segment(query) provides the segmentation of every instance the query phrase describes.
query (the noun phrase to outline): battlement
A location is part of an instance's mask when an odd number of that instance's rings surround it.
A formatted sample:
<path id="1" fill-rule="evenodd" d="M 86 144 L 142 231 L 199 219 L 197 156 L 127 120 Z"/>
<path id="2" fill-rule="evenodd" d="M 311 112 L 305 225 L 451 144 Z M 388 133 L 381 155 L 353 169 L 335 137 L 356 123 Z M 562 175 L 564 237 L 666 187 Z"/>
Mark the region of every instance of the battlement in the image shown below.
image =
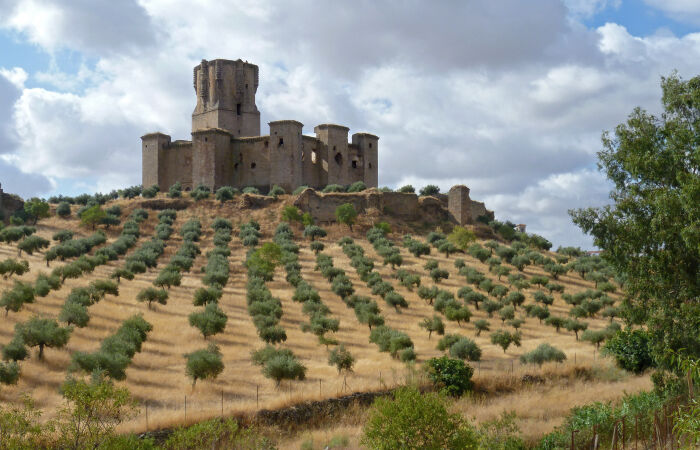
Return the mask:
<path id="1" fill-rule="evenodd" d="M 295 120 L 276 120 L 268 123 L 270 131 L 268 135 L 260 135 L 260 113 L 257 108 L 255 98 L 259 82 L 259 69 L 257 65 L 240 60 L 215 59 L 210 61 L 204 60 L 193 69 L 193 85 L 196 96 L 196 104 L 192 114 L 192 140 L 177 140 L 172 142 L 169 135 L 159 132 L 142 135 L 142 182 L 144 186 L 158 185 L 161 190 L 166 190 L 178 180 L 186 189 L 202 184 L 214 189 L 225 185 L 239 188 L 254 186 L 265 192 L 274 184 L 290 191 L 301 185 L 321 187 L 331 184 L 349 184 L 362 180 L 367 186 L 376 187 L 378 182 L 378 137 L 368 133 L 356 133 L 348 140 L 349 127 L 327 122 L 314 127 L 315 136 L 303 136 L 303 123 Z"/>

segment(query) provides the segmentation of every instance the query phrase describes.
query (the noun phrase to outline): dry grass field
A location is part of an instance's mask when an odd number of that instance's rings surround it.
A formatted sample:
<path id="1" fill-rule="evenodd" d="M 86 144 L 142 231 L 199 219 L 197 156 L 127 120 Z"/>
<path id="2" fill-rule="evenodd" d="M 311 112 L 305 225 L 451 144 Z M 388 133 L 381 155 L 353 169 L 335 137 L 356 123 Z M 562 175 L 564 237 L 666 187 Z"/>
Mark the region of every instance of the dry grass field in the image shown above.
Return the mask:
<path id="1" fill-rule="evenodd" d="M 121 280 L 118 296 L 109 296 L 89 308 L 91 320 L 85 328 L 75 328 L 65 349 L 46 349 L 43 362 L 37 359 L 35 350 L 21 365 L 21 377 L 17 386 L 0 386 L 0 402 L 18 402 L 23 393 L 30 393 L 47 419 L 62 403 L 57 387 L 65 380 L 73 351 L 97 351 L 102 340 L 114 332 L 126 318 L 138 312 L 154 326 L 141 351 L 135 355 L 123 383 L 141 403 L 141 413 L 121 428 L 125 431 L 139 431 L 176 425 L 222 414 L 250 413 L 262 408 L 276 408 L 300 401 L 340 395 L 344 392 L 367 391 L 398 385 L 412 375 L 406 366 L 369 342 L 369 330 L 331 289 L 331 284 L 314 269 L 315 257 L 297 227 L 295 231 L 303 277 L 318 291 L 334 317 L 340 319 L 340 330 L 333 336 L 356 357 L 355 371 L 344 380 L 328 362 L 328 352 L 312 334 L 302 332 L 300 324 L 306 321 L 301 305 L 291 300 L 294 289 L 285 281 L 284 270 L 278 267 L 274 280 L 266 285 L 284 304 L 281 322 L 289 338 L 280 346 L 291 349 L 308 369 L 305 381 L 285 382 L 278 388 L 251 361 L 250 352 L 263 346 L 247 311 L 245 293 L 246 271 L 243 265 L 246 251 L 235 233 L 230 245 L 230 277 L 219 304 L 229 318 L 225 331 L 206 340 L 188 323 L 188 315 L 197 309 L 192 303 L 194 290 L 202 285 L 201 267 L 206 264 L 205 252 L 213 246 L 211 223 L 216 216 L 228 218 L 236 225 L 254 218 L 262 224 L 263 242 L 271 240 L 284 200 L 264 209 L 240 210 L 233 202 L 223 205 L 207 199 L 178 212 L 173 233 L 157 266 L 131 281 Z M 472 321 L 461 326 L 445 320 L 446 333 L 459 333 L 476 341 L 483 351 L 482 362 L 474 363 L 476 384 L 485 395 L 472 395 L 459 400 L 454 408 L 478 422 L 493 419 L 506 410 L 514 410 L 526 438 L 533 439 L 557 426 L 560 417 L 573 406 L 597 400 L 609 400 L 650 387 L 649 377 L 635 377 L 614 369 L 609 361 L 599 359 L 590 343 L 576 340 L 573 333 L 540 324 L 536 318 L 526 318 L 521 307 L 515 315 L 524 317 L 521 348 L 512 346 L 505 352 L 490 342 L 488 331 L 477 337 L 473 322 L 478 319 L 489 319 L 492 331 L 508 327 L 495 315 L 490 320 L 485 312 L 470 306 Z M 340 225 L 327 225 L 328 237 L 321 239 L 337 267 L 345 269 L 358 294 L 375 298 L 388 325 L 409 335 L 415 345 L 417 367 L 427 359 L 443 354 L 435 348 L 440 336 L 429 337 L 418 322 L 435 314 L 433 308 L 393 279 L 394 269 L 381 264 L 382 259 L 363 237 L 367 227 L 360 223 L 352 234 Z M 139 290 L 148 287 L 182 242 L 177 232 L 182 224 L 192 217 L 201 219 L 203 234 L 199 244 L 202 250 L 189 273 L 184 274 L 181 286 L 171 288 L 167 305 L 156 305 L 151 309 L 135 300 Z M 125 262 L 123 256 L 78 279 L 67 280 L 60 289 L 0 319 L 0 345 L 10 342 L 16 324 L 38 314 L 56 318 L 70 289 L 106 277 Z M 409 307 L 399 313 L 371 293 L 337 243 L 341 236 L 350 235 L 376 263 L 375 269 L 408 301 Z M 405 261 L 401 268 L 420 275 L 423 286 L 434 285 L 423 266 L 428 258 L 437 260 L 451 275 L 438 286 L 456 293 L 466 282 L 453 263 L 457 257 L 495 280 L 486 265 L 467 255 L 457 254 L 446 258 L 433 249 L 431 255 L 415 258 L 401 244 L 402 233 L 391 234 Z M 216 380 L 198 382 L 194 388 L 185 374 L 185 354 L 205 347 L 209 341 L 217 343 L 223 354 L 224 370 Z M 309 437 L 319 442 L 335 434 L 347 434 L 355 447 L 364 414 L 357 408 L 324 429 L 288 436 L 281 446 L 294 448 Z M 545 364 L 542 368 L 520 365 L 518 356 L 546 342 L 564 351 L 568 358 L 564 364 Z M 56 230 L 71 229 L 85 236 L 92 232 L 80 227 L 76 218 L 62 219 L 53 217 L 39 221 L 37 234 L 49 239 Z M 31 271 L 16 279 L 33 282 L 37 275 L 61 264 L 53 261 L 48 269 L 41 253 L 21 256 L 30 263 Z M 571 271 L 558 279 L 568 295 L 594 287 Z M 152 236 L 158 211 L 150 210 L 148 219 L 142 223 L 139 245 Z M 566 316 L 570 307 L 554 292 L 555 302 L 550 308 L 552 314 Z M 16 245 L 0 244 L 0 260 L 17 257 Z M 598 317 L 585 320 L 591 329 L 603 329 L 609 320 Z M 523 374 L 542 376 L 544 383 L 521 383 Z M 123 206 L 124 219 L 139 201 L 115 201 Z M 540 267 L 527 266 L 525 276 L 546 275 Z M 108 243 L 118 236 L 121 226 L 108 230 Z M 11 288 L 14 279 L 0 279 L 0 290 Z M 526 304 L 531 302 L 535 288 L 526 289 Z"/>

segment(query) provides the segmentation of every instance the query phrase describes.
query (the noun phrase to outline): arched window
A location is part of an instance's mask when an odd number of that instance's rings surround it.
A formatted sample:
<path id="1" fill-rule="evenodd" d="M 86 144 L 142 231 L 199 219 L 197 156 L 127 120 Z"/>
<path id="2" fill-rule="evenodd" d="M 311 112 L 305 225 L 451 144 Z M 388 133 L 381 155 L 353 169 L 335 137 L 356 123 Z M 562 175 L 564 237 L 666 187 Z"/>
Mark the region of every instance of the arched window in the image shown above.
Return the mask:
<path id="1" fill-rule="evenodd" d="M 335 157 L 334 158 L 336 162 L 338 165 L 342 165 L 342 158 L 343 160 L 341 153 L 336 153 Z"/>

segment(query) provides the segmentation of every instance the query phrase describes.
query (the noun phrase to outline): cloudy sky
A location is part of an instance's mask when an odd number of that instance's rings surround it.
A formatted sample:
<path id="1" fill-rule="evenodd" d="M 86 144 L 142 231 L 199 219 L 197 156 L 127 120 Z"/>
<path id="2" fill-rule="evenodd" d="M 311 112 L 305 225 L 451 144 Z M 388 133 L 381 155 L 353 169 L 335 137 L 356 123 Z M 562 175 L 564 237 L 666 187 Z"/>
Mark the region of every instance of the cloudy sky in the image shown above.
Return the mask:
<path id="1" fill-rule="evenodd" d="M 204 58 L 244 59 L 259 65 L 261 77 L 257 98 L 263 121 L 294 118 L 304 123 L 304 134 L 313 134 L 314 124 L 329 122 L 347 124 L 352 132 L 367 131 L 380 136 L 380 186 L 439 184 L 443 189 L 462 182 L 500 218 L 528 224 L 528 231 L 544 234 L 557 245 L 592 245 L 569 221 L 567 208 L 605 204 L 610 187 L 595 167 L 601 132 L 615 127 L 638 105 L 657 113 L 660 109 L 659 78 L 676 70 L 684 79 L 700 74 L 700 2 L 696 0 L 562 0 L 349 1 L 91 0 L 0 0 L 0 182 L 5 190 L 27 196 L 103 191 L 140 183 L 140 135 L 160 129 L 178 139 L 188 139 L 195 98 L 192 86 L 192 67 Z"/>

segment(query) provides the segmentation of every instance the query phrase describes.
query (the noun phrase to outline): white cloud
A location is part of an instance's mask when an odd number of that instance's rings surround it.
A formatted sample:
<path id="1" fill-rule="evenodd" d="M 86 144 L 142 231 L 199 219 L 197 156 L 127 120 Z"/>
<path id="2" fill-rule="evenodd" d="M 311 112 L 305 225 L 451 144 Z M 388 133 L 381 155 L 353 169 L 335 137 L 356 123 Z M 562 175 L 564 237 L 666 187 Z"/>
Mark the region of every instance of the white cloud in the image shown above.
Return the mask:
<path id="1" fill-rule="evenodd" d="M 28 77 L 28 75 L 26 71 L 20 67 L 15 67 L 8 69 L 0 67 L 0 76 L 4 77 L 8 81 L 13 84 L 16 88 L 20 90 L 24 88 L 24 85 Z"/>
<path id="2" fill-rule="evenodd" d="M 644 0 L 645 3 L 666 13 L 670 17 L 681 22 L 696 24 L 700 24 L 700 3 L 696 0 Z"/>
<path id="3" fill-rule="evenodd" d="M 12 129 L 0 134 L 0 154 L 18 170 L 53 178 L 60 187 L 103 191 L 140 181 L 140 134 L 161 129 L 177 139 L 189 138 L 190 114 L 195 104 L 191 69 L 201 58 L 241 58 L 260 65 L 260 85 L 257 98 L 265 132 L 267 120 L 300 119 L 309 135 L 317 123 L 338 122 L 351 126 L 351 132 L 368 131 L 380 135 L 380 183 L 389 186 L 439 184 L 444 190 L 457 183 L 467 184 L 476 200 L 485 200 L 498 217 L 524 223 L 560 244 L 589 242 L 571 225 L 566 209 L 604 202 L 608 187 L 593 169 L 601 131 L 622 122 L 637 104 L 659 112 L 659 77 L 676 68 L 686 78 L 700 72 L 700 34 L 634 36 L 620 25 L 609 23 L 593 31 L 576 21 L 620 2 L 538 0 L 535 4 L 516 1 L 439 2 L 429 7 L 419 1 L 328 3 L 321 8 L 312 1 L 274 2 L 164 1 L 76 3 L 22 0 L 9 7 L 0 25 L 57 56 L 57 49 L 81 52 L 86 62 L 74 73 L 64 73 L 54 67 L 27 75 L 52 89 L 27 89 L 22 69 L 4 69 L 0 78 L 0 118 L 12 124 Z M 41 5 L 40 15 L 30 21 L 29 7 Z M 124 24 L 116 30 L 108 21 Z"/>
<path id="4" fill-rule="evenodd" d="M 575 17 L 584 18 L 589 18 L 602 11 L 608 8 L 619 8 L 623 0 L 563 0 L 572 15 Z"/>

